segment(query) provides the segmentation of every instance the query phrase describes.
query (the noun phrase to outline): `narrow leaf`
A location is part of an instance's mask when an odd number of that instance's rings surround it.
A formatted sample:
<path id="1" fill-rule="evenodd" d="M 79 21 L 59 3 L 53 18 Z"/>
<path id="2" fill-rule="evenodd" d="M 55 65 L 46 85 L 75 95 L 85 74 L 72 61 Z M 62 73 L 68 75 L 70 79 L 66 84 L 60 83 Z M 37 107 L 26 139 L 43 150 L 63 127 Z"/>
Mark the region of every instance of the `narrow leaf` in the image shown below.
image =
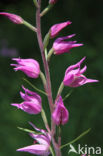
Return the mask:
<path id="1" fill-rule="evenodd" d="M 25 128 L 17 127 L 18 129 L 24 131 L 25 132 L 37 134 L 41 134 L 43 133 L 38 133 L 32 130 L 27 129 Z"/>
<path id="2" fill-rule="evenodd" d="M 65 100 L 72 94 L 73 90 L 72 90 L 63 98 L 63 102 Z"/>
<path id="3" fill-rule="evenodd" d="M 69 145 L 74 143 L 80 139 L 88 133 L 90 132 L 91 128 L 90 128 L 84 132 L 76 138 L 68 143 L 64 145 L 63 145 L 60 147 L 61 149 Z"/>
<path id="4" fill-rule="evenodd" d="M 32 88 L 43 94 L 47 96 L 47 94 L 43 91 L 39 89 L 35 86 L 29 81 L 27 79 L 23 78 L 23 80 L 29 84 Z"/>

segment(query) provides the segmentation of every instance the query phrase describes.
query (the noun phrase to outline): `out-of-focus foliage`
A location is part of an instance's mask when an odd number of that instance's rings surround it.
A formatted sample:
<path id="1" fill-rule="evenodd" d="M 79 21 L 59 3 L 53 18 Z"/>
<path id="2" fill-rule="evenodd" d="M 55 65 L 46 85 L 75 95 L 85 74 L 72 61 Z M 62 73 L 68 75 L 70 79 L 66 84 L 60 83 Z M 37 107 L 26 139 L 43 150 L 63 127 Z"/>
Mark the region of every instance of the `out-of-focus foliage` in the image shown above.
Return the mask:
<path id="1" fill-rule="evenodd" d="M 76 149 L 79 142 L 82 146 L 86 144 L 89 146 L 98 146 L 103 147 L 103 104 L 103 48 L 103 0 L 58 0 L 58 2 L 53 9 L 47 15 L 43 17 L 42 24 L 43 37 L 45 34 L 53 24 L 61 22 L 68 20 L 68 19 L 72 21 L 72 25 L 66 28 L 58 35 L 60 36 L 67 35 L 72 33 L 76 33 L 78 35 L 73 39 L 79 42 L 85 43 L 83 47 L 76 48 L 72 50 L 70 54 L 65 54 L 58 56 L 53 56 L 50 63 L 51 75 L 53 88 L 53 97 L 55 98 L 58 87 L 63 78 L 65 69 L 70 65 L 75 63 L 79 61 L 82 57 L 87 56 L 86 63 L 88 67 L 86 74 L 89 78 L 99 79 L 97 80 L 101 81 L 97 84 L 88 84 L 79 88 L 73 89 L 73 92 L 69 98 L 65 100 L 65 104 L 69 111 L 70 115 L 69 123 L 62 127 L 62 143 L 64 144 L 70 141 L 79 135 L 88 128 L 92 128 L 91 132 L 76 143 L 74 145 Z M 33 141 L 27 133 L 21 131 L 16 127 L 32 128 L 28 125 L 28 121 L 32 121 L 35 125 L 39 127 L 43 127 L 43 123 L 40 115 L 29 115 L 9 105 L 14 102 L 20 102 L 22 101 L 19 95 L 19 91 L 21 90 L 21 85 L 23 84 L 30 89 L 33 89 L 24 82 L 22 78 L 27 76 L 20 72 L 15 73 L 10 65 L 11 61 L 11 57 L 34 58 L 41 62 L 41 59 L 39 49 L 37 42 L 36 35 L 32 32 L 23 26 L 19 26 L 11 23 L 10 21 L 5 18 L 0 16 L 0 156 L 14 155 L 17 156 L 29 156 L 30 154 L 26 153 L 22 153 L 16 152 L 16 149 L 24 146 L 31 145 Z M 35 25 L 35 9 L 32 1 L 19 0 L 0 0 L 0 11 L 4 11 L 14 13 L 19 15 L 29 22 Z M 42 96 L 43 105 L 44 106 L 49 119 L 49 110 L 46 97 Z M 33 80 L 28 79 L 33 83 L 39 88 L 43 89 L 40 79 Z M 64 97 L 71 89 L 66 86 L 62 95 Z M 67 156 L 69 148 L 63 148 L 63 156 Z M 43 7 L 47 6 L 48 0 L 43 0 L 42 3 Z M 51 41 L 51 47 L 53 41 Z M 42 68 L 42 63 L 40 63 Z"/>

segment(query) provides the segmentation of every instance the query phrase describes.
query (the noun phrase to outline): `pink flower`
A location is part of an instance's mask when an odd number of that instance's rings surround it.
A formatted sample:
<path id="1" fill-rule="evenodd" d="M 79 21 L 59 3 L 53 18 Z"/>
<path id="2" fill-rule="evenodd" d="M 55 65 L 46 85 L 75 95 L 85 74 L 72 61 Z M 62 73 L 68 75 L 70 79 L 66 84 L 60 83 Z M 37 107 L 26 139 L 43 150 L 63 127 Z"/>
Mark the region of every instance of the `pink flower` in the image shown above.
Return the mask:
<path id="1" fill-rule="evenodd" d="M 54 45 L 53 43 L 54 54 L 58 54 L 56 55 L 69 52 L 71 51 L 69 50 L 75 47 L 83 46 L 83 44 L 81 44 L 75 43 L 78 41 L 66 41 L 64 40 L 69 39 L 73 37 L 74 36 L 76 35 L 74 34 L 64 37 L 61 37 L 55 40 Z"/>
<path id="2" fill-rule="evenodd" d="M 84 60 L 85 60 L 85 56 L 84 58 L 80 60 L 77 64 L 69 66 L 66 71 L 65 74 L 63 82 L 65 86 L 76 87 L 81 86 L 87 83 L 99 82 L 97 81 L 99 80 L 90 79 L 86 78 L 83 74 L 85 72 L 87 68 L 86 64 L 82 69 L 80 67 Z"/>
<path id="3" fill-rule="evenodd" d="M 68 121 L 69 115 L 68 111 L 65 107 L 63 103 L 62 97 L 60 95 L 59 98 L 56 100 L 55 105 L 56 103 L 56 107 L 52 115 L 52 117 L 56 125 L 58 125 L 62 124 L 63 125 L 67 123 Z"/>
<path id="4" fill-rule="evenodd" d="M 82 154 L 84 155 L 80 155 L 82 156 L 86 156 L 86 154 Z M 88 156 L 90 156 L 89 154 Z"/>
<path id="5" fill-rule="evenodd" d="M 44 134 L 38 134 L 30 133 L 30 135 L 33 139 L 37 140 L 33 143 L 38 142 L 36 144 L 28 146 L 23 148 L 17 149 L 17 151 L 26 152 L 28 152 L 32 154 L 41 155 L 46 155 L 46 156 L 50 154 L 49 147 L 50 147 L 51 137 L 46 131 L 42 129 L 38 129 L 34 124 L 30 123 L 36 131 L 38 131 Z"/>
<path id="6" fill-rule="evenodd" d="M 37 78 L 38 77 L 40 73 L 40 69 L 39 64 L 36 60 L 32 59 L 27 59 L 13 58 L 12 60 L 16 61 L 18 64 L 11 64 L 11 66 L 15 66 L 14 70 L 16 71 L 20 70 L 24 72 L 27 76 L 33 78 Z"/>
<path id="7" fill-rule="evenodd" d="M 14 103 L 10 105 L 14 106 L 18 107 L 17 108 L 22 110 L 28 113 L 29 114 L 36 114 L 40 113 L 42 108 L 41 105 L 41 97 L 36 93 L 29 90 L 25 88 L 24 87 L 23 85 L 22 88 L 24 89 L 25 93 L 21 92 L 20 91 L 21 98 L 25 101 L 20 104 Z"/>
<path id="8" fill-rule="evenodd" d="M 72 22 L 69 21 L 65 22 L 53 25 L 50 29 L 50 37 L 52 38 L 56 37 L 61 30 L 67 26 L 71 24 L 71 23 Z"/>
<path id="9" fill-rule="evenodd" d="M 0 15 L 3 15 L 10 19 L 13 23 L 18 24 L 23 24 L 23 19 L 19 16 L 11 13 L 1 12 L 0 11 Z"/>
<path id="10" fill-rule="evenodd" d="M 55 4 L 57 1 L 58 0 L 49 0 L 49 4 Z"/>

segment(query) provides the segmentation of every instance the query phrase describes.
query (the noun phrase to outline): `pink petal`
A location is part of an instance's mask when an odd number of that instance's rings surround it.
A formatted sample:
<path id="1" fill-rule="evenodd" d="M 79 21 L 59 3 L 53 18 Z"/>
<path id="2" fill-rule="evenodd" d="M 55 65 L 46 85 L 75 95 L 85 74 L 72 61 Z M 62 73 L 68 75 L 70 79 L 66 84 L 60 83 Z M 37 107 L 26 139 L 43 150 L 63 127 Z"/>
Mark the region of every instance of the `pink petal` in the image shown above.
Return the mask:
<path id="1" fill-rule="evenodd" d="M 55 105 L 56 103 L 56 107 L 53 113 L 52 112 L 52 117 L 56 125 L 58 125 L 62 124 L 63 125 L 67 123 L 69 116 L 68 110 L 66 108 L 63 103 L 62 97 L 60 96 L 56 101 Z"/>
<path id="2" fill-rule="evenodd" d="M 32 154 L 40 155 L 44 155 L 48 153 L 48 146 L 36 144 L 34 145 L 28 146 L 23 148 L 17 149 L 17 151 L 24 152 L 28 152 Z"/>
<path id="3" fill-rule="evenodd" d="M 58 34 L 62 29 L 71 24 L 71 23 L 72 22 L 68 21 L 66 22 L 65 22 L 53 25 L 50 29 L 50 34 L 51 38 L 53 38 L 58 35 Z"/>
<path id="4" fill-rule="evenodd" d="M 66 71 L 65 74 L 66 74 L 72 70 L 76 68 L 80 68 L 81 63 L 82 64 L 86 57 L 83 57 L 79 62 L 74 65 L 69 66 Z"/>

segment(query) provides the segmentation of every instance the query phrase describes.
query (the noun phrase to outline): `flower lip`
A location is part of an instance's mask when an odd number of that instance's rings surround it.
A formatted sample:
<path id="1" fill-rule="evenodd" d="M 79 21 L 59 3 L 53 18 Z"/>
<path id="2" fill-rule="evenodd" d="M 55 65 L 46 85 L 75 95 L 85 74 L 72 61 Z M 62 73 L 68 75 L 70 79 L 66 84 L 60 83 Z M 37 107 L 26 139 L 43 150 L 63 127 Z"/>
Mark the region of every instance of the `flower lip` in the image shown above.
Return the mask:
<path id="1" fill-rule="evenodd" d="M 69 114 L 67 109 L 66 108 L 63 103 L 62 97 L 60 95 L 56 101 L 55 100 L 56 107 L 52 115 L 52 117 L 56 125 L 58 125 L 62 124 L 62 125 L 66 124 L 69 118 Z"/>

